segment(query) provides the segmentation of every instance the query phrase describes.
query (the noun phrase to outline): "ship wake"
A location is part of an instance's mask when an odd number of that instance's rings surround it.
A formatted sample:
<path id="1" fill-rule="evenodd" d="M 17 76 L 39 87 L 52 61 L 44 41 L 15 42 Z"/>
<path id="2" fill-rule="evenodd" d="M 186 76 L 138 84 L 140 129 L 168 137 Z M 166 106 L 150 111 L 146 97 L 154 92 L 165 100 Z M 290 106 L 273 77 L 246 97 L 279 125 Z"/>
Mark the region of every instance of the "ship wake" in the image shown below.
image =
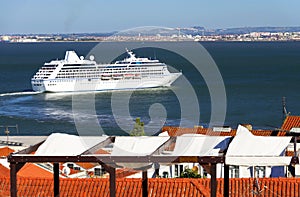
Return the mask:
<path id="1" fill-rule="evenodd" d="M 14 92 L 2 93 L 1 92 L 0 97 L 10 96 L 23 95 L 32 95 L 41 94 L 42 92 L 27 91 L 22 91 L 24 92 Z"/>

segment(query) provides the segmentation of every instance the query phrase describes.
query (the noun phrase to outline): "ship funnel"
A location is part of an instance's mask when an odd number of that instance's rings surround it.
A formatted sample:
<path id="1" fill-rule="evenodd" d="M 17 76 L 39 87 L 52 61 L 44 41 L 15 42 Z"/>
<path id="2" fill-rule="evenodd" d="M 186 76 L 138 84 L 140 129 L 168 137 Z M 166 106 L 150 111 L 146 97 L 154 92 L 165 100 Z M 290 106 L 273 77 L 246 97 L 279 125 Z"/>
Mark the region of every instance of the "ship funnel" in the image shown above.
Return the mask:
<path id="1" fill-rule="evenodd" d="M 80 60 L 75 51 L 66 51 L 65 57 L 65 61 L 70 62 L 76 62 L 80 61 Z"/>

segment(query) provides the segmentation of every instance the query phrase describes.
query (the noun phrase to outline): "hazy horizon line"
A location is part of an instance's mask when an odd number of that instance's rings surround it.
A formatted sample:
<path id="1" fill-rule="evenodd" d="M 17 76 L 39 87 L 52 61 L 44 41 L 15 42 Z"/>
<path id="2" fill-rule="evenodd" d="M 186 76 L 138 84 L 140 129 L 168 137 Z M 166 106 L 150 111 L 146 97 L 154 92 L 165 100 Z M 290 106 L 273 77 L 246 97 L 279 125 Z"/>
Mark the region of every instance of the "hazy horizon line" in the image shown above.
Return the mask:
<path id="1" fill-rule="evenodd" d="M 64 34 L 68 35 L 73 34 L 114 34 L 120 32 L 122 32 L 128 30 L 139 28 L 140 27 L 135 27 L 131 28 L 120 30 L 102 31 L 101 33 L 100 31 L 96 32 L 97 31 L 91 32 L 93 31 L 87 32 L 83 32 L 85 31 L 79 32 L 39 32 L 31 33 L 33 32 L 27 33 L 0 33 L 0 35 L 49 35 L 49 34 L 53 35 L 57 34 L 58 35 Z M 206 28 L 205 26 L 197 25 L 193 25 L 195 26 L 187 27 L 170 27 L 156 26 L 159 28 L 168 28 L 176 30 L 177 29 L 188 29 L 192 28 L 201 27 L 205 29 L 206 30 L 221 30 L 230 29 L 249 28 L 300 28 L 300 25 L 290 26 L 247 26 L 226 27 L 212 28 Z M 146 27 L 155 27 L 153 26 L 143 26 Z"/>

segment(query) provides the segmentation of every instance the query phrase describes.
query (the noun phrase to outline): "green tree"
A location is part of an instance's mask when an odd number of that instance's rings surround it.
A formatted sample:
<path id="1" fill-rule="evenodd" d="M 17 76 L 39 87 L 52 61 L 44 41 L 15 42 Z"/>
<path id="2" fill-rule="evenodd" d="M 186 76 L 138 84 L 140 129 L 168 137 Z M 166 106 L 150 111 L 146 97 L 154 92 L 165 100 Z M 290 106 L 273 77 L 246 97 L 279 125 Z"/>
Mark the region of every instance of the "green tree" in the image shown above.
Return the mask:
<path id="1" fill-rule="evenodd" d="M 181 173 L 179 178 L 201 178 L 201 175 L 199 174 L 195 171 L 191 169 L 187 168 Z"/>
<path id="2" fill-rule="evenodd" d="M 144 123 L 140 121 L 140 118 L 136 118 L 136 122 L 133 129 L 130 133 L 130 136 L 145 136 L 144 127 Z"/>

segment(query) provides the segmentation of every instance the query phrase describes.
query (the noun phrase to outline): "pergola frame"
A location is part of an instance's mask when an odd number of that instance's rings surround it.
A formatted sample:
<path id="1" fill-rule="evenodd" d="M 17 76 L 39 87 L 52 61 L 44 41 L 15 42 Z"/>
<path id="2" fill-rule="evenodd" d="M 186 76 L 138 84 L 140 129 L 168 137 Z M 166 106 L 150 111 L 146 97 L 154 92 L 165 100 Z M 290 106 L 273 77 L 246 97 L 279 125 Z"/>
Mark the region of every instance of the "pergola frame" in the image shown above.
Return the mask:
<path id="1" fill-rule="evenodd" d="M 115 137 L 110 137 L 79 155 L 75 156 L 38 156 L 29 154 L 39 149 L 38 148 L 44 141 L 13 154 L 12 154 L 7 158 L 10 163 L 10 191 L 11 197 L 17 197 L 17 172 L 27 163 L 44 163 L 49 162 L 53 163 L 54 196 L 59 197 L 60 193 L 59 184 L 59 163 L 72 162 L 81 163 L 99 163 L 109 174 L 109 185 L 110 197 L 116 197 L 116 171 L 117 163 L 183 163 L 198 163 L 201 165 L 206 165 L 210 166 L 211 180 L 210 186 L 211 192 L 211 197 L 217 197 L 217 176 L 216 172 L 218 163 L 225 163 L 225 156 L 179 156 L 157 155 L 157 154 L 172 142 L 176 138 L 172 137 L 163 144 L 150 155 L 146 156 L 116 156 L 100 154 L 92 154 L 100 148 L 102 148 L 115 141 Z M 142 197 L 148 197 L 148 186 L 147 167 L 142 170 Z M 224 196 L 229 197 L 229 168 L 225 166 L 224 179 Z"/>
<path id="2" fill-rule="evenodd" d="M 208 165 L 210 168 L 211 181 L 210 182 L 211 197 L 217 197 L 217 183 L 216 168 L 217 164 L 224 164 L 224 182 L 223 186 L 224 192 L 224 197 L 229 197 L 229 167 L 225 162 L 226 149 L 221 156 L 181 156 L 159 155 L 153 155 L 159 152 L 173 140 L 175 139 L 172 137 L 162 145 L 153 153 L 147 156 L 116 156 L 100 154 L 90 154 L 114 141 L 116 137 L 108 137 L 105 141 L 101 142 L 80 155 L 74 156 L 38 156 L 30 154 L 38 149 L 38 148 L 44 141 L 28 148 L 12 154 L 7 158 L 10 163 L 10 191 L 11 197 L 17 197 L 17 172 L 27 163 L 44 163 L 49 162 L 53 163 L 54 197 L 60 197 L 59 178 L 59 163 L 71 162 L 98 163 L 110 174 L 109 179 L 110 197 L 116 197 L 116 171 L 117 163 L 169 163 L 167 164 L 176 163 L 198 163 L 201 165 Z M 142 197 L 148 197 L 148 185 L 147 168 L 144 168 L 142 173 Z M 299 163 L 299 159 L 295 153 L 290 162 L 295 164 Z M 297 137 L 294 135 L 294 150 L 296 150 Z"/>
<path id="3" fill-rule="evenodd" d="M 109 186 L 110 190 L 110 197 L 116 197 L 116 173 L 115 169 L 116 163 L 186 163 L 190 162 L 208 165 L 210 166 L 211 176 L 211 181 L 210 185 L 211 193 L 211 197 L 216 197 L 217 191 L 216 168 L 217 163 L 225 163 L 225 156 L 205 156 L 201 157 L 195 156 L 162 156 L 158 155 L 144 156 L 120 156 L 100 155 L 102 154 L 94 155 L 62 156 L 38 156 L 23 154 L 11 154 L 8 159 L 10 163 L 10 175 L 11 197 L 17 197 L 17 172 L 27 163 L 40 163 L 49 162 L 54 163 L 53 168 L 54 173 L 53 177 L 54 181 L 54 196 L 59 197 L 60 193 L 59 188 L 59 163 L 70 162 L 93 162 L 98 163 L 103 166 L 110 176 L 109 180 L 110 184 Z M 148 183 L 147 170 L 143 170 L 142 177 L 142 197 L 148 197 Z M 224 177 L 224 196 L 229 197 L 229 167 L 227 173 L 225 170 Z"/>

